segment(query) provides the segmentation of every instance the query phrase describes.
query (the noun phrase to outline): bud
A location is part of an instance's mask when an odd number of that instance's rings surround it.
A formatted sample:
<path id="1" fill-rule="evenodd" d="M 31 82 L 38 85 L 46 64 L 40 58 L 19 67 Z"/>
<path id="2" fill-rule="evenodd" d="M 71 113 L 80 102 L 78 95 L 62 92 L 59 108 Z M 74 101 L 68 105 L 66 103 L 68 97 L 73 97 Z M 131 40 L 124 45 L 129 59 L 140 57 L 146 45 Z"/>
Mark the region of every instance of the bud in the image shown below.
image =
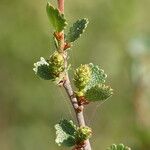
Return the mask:
<path id="1" fill-rule="evenodd" d="M 78 128 L 77 133 L 77 138 L 79 142 L 79 143 L 84 141 L 88 139 L 92 136 L 92 132 L 91 128 L 87 127 L 89 126 L 86 126 Z"/>
<path id="2" fill-rule="evenodd" d="M 50 56 L 49 64 L 50 63 L 52 74 L 55 76 L 53 77 L 58 77 L 60 73 L 64 71 L 64 59 L 62 55 L 56 51 Z"/>
<path id="3" fill-rule="evenodd" d="M 90 80 L 91 75 L 91 71 L 89 65 L 86 64 L 84 65 L 81 64 L 75 71 L 74 76 L 74 82 L 76 86 L 79 90 L 80 91 L 82 91 L 88 83 Z"/>
<path id="4" fill-rule="evenodd" d="M 59 52 L 55 51 L 50 57 L 50 60 L 49 60 L 51 64 L 53 64 L 55 66 L 59 67 L 63 65 L 64 63 L 64 58 L 63 57 Z"/>
<path id="5" fill-rule="evenodd" d="M 84 92 L 80 91 L 75 91 L 76 96 L 79 97 L 80 97 L 84 96 Z"/>

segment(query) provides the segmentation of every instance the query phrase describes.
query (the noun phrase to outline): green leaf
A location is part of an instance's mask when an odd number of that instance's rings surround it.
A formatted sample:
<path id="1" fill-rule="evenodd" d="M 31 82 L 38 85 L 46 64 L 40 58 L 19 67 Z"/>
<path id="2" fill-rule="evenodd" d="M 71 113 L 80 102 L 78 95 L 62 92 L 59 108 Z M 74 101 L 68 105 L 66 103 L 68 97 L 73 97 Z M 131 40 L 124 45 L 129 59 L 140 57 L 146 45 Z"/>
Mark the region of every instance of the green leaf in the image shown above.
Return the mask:
<path id="1" fill-rule="evenodd" d="M 132 149 L 128 147 L 123 145 L 124 144 L 115 145 L 117 144 L 113 144 L 108 148 L 105 150 L 130 150 Z"/>
<path id="2" fill-rule="evenodd" d="M 74 146 L 76 143 L 76 132 L 77 128 L 76 127 L 73 123 L 72 121 L 68 121 L 65 119 L 63 120 L 62 120 L 57 124 L 55 125 L 56 133 L 56 138 L 55 142 L 60 146 L 63 145 L 69 147 Z"/>
<path id="3" fill-rule="evenodd" d="M 104 83 L 107 76 L 104 72 L 104 70 L 100 69 L 99 66 L 95 65 L 91 63 L 89 65 L 91 71 L 91 75 L 90 80 L 84 89 L 84 91 L 86 91 L 92 87 L 97 86 L 95 85 L 100 84 Z"/>
<path id="4" fill-rule="evenodd" d="M 41 60 L 36 63 L 34 63 L 34 68 L 33 69 L 35 73 L 36 74 L 41 78 L 45 80 L 52 80 L 53 78 L 53 76 L 51 74 L 51 68 L 48 62 L 42 57 L 39 59 Z"/>
<path id="5" fill-rule="evenodd" d="M 84 19 L 86 18 L 78 20 L 77 20 L 69 30 L 69 31 L 66 37 L 66 41 L 69 43 L 73 42 L 79 38 L 84 31 L 87 26 L 88 23 L 88 19 Z"/>
<path id="6" fill-rule="evenodd" d="M 46 8 L 47 14 L 50 22 L 56 31 L 57 32 L 61 32 L 65 27 L 67 25 L 66 20 L 64 16 L 64 14 L 61 14 L 58 9 L 54 8 L 48 1 Z"/>
<path id="7" fill-rule="evenodd" d="M 85 94 L 85 98 L 90 101 L 94 101 L 105 100 L 109 98 L 111 95 L 112 97 L 113 91 L 111 88 L 111 87 L 103 85 L 105 84 L 100 84 L 98 85 L 97 85 L 87 90 Z"/>

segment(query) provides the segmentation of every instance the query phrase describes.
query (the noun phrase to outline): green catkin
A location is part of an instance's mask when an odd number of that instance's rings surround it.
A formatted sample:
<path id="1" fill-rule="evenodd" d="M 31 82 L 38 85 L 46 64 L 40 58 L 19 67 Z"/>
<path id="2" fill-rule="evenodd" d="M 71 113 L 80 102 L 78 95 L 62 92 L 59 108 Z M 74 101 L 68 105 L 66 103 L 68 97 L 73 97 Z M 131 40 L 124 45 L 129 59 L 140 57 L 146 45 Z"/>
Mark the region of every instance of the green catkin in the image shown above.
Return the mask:
<path id="1" fill-rule="evenodd" d="M 74 82 L 76 86 L 78 89 L 78 91 L 82 91 L 88 83 L 90 80 L 91 75 L 91 71 L 89 65 L 88 64 L 82 65 L 82 64 L 75 70 L 74 75 Z"/>
<path id="2" fill-rule="evenodd" d="M 50 56 L 49 63 L 51 67 L 51 72 L 52 72 L 54 77 L 58 77 L 60 73 L 64 71 L 64 60 L 63 56 L 58 52 L 56 51 Z"/>

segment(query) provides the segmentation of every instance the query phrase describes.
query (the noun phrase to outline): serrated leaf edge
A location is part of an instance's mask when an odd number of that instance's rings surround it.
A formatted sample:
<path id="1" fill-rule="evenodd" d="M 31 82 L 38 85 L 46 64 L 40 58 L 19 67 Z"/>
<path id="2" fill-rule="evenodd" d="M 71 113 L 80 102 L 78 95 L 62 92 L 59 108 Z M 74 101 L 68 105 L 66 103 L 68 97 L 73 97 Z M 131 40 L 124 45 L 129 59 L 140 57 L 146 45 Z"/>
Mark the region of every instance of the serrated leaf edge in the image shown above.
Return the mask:
<path id="1" fill-rule="evenodd" d="M 89 22 L 90 21 L 86 18 L 81 18 L 83 19 L 78 19 L 70 28 L 68 33 L 68 35 L 71 29 L 72 27 L 73 29 L 74 24 L 78 21 L 80 21 L 84 19 L 85 20 L 86 20 L 85 26 L 81 33 L 79 34 L 78 38 L 71 42 L 68 42 L 66 38 L 66 40 L 68 43 L 72 43 L 76 41 L 80 36 L 81 38 L 81 35 L 85 32 L 85 28 L 86 29 Z"/>
<path id="2" fill-rule="evenodd" d="M 62 18 L 64 22 L 64 26 L 62 30 L 57 32 L 60 32 L 65 29 L 66 29 L 67 24 L 66 20 L 63 13 L 62 15 L 59 10 L 51 5 L 48 1 L 47 3 L 46 10 L 48 6 L 53 8 L 53 10 L 57 12 L 57 16 L 60 17 L 61 17 L 61 20 Z"/>
<path id="3" fill-rule="evenodd" d="M 83 19 L 79 19 L 79 21 L 85 19 L 83 20 L 86 20 L 85 26 L 81 33 L 80 34 L 78 38 L 82 36 L 81 35 L 85 32 L 85 28 L 86 29 L 89 22 L 90 21 L 86 18 L 83 18 Z"/>
<path id="4" fill-rule="evenodd" d="M 40 57 L 40 60 L 35 63 L 34 62 L 34 66 L 33 70 L 35 73 L 36 75 L 38 71 L 38 67 L 39 67 L 43 65 L 45 65 L 49 67 L 49 63 L 46 61 L 44 57 Z"/>
<path id="5" fill-rule="evenodd" d="M 86 92 L 89 89 L 99 84 L 102 84 L 105 83 L 105 80 L 107 78 L 107 74 L 105 74 L 104 70 L 100 68 L 98 65 L 94 65 L 93 63 L 89 63 L 88 65 L 89 65 L 91 72 L 91 79 L 89 80 L 89 83 L 86 85 L 86 87 L 84 88 L 84 92 Z M 101 72 L 101 74 L 103 74 L 103 77 L 104 79 L 101 79 L 101 82 L 98 83 L 96 84 L 92 85 L 91 81 L 92 82 L 94 76 L 93 75 L 94 75 L 93 68 L 96 68 L 99 71 L 99 74 Z M 91 85 L 92 85 L 92 86 Z M 90 87 L 91 86 L 91 87 Z"/>
<path id="6" fill-rule="evenodd" d="M 61 146 L 62 145 L 63 141 L 62 142 L 58 142 L 58 137 L 60 133 L 59 132 L 58 130 L 60 126 L 62 128 L 61 126 L 61 123 L 64 120 L 68 121 L 69 123 L 77 130 L 77 128 L 76 126 L 71 119 L 69 122 L 68 120 L 65 119 L 62 119 L 61 121 L 54 126 L 55 130 L 56 130 L 56 138 L 55 141 L 58 144 L 58 146 Z M 65 131 L 63 131 L 65 137 L 66 136 L 67 139 L 69 136 L 72 137 L 72 135 L 69 135 L 69 134 L 65 133 Z M 63 129 L 62 130 L 63 130 Z"/>

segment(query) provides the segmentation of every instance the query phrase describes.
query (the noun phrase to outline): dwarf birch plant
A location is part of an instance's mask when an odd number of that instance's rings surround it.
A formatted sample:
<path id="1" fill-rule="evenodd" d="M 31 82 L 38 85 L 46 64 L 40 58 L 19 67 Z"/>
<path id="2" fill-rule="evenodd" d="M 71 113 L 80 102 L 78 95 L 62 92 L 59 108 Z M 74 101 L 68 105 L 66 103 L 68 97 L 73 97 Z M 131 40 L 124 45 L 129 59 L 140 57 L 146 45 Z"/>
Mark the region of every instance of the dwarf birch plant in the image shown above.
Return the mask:
<path id="1" fill-rule="evenodd" d="M 74 70 L 74 79 L 73 79 L 76 89 L 73 89 L 68 75 L 69 71 L 69 66 L 67 61 L 68 59 L 68 50 L 72 47 L 74 42 L 83 34 L 89 22 L 88 19 L 85 18 L 77 20 L 69 29 L 68 33 L 65 33 L 65 29 L 67 26 L 67 21 L 64 14 L 64 0 L 58 0 L 58 8 L 56 8 L 49 3 L 47 3 L 46 9 L 49 21 L 51 27 L 53 27 L 54 33 L 53 35 L 56 49 L 54 51 L 49 57 L 48 59 L 41 57 L 39 61 L 35 63 L 33 69 L 36 75 L 45 80 L 53 81 L 55 84 L 64 88 L 70 100 L 71 104 L 75 111 L 76 117 L 78 123 L 76 126 L 73 121 L 64 119 L 59 121 L 59 123 L 55 125 L 56 134 L 56 138 L 55 142 L 60 146 L 64 146 L 69 147 L 73 150 L 90 150 L 92 149 L 90 144 L 89 139 L 92 135 L 92 129 L 85 124 L 84 113 L 84 108 L 88 105 L 93 102 L 106 100 L 113 95 L 113 89 L 109 86 L 104 84 L 107 77 L 104 71 L 97 65 L 91 63 L 87 64 L 82 64 Z M 130 150 L 130 148 L 126 147 L 122 144 L 116 145 L 114 144 L 106 150 Z"/>

